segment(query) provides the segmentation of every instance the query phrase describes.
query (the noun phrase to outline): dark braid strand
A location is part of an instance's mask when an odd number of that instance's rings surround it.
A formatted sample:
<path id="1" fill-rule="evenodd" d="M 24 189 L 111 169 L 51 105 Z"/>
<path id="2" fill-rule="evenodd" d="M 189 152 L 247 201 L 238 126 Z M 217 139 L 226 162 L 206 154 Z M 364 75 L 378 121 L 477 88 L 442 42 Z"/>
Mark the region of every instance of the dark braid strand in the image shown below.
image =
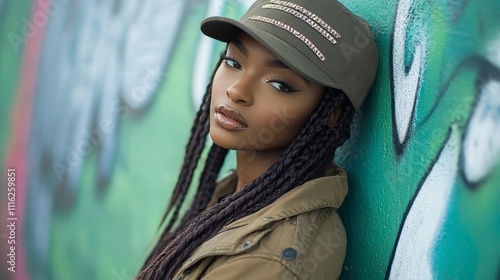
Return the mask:
<path id="1" fill-rule="evenodd" d="M 204 169 L 201 175 L 199 184 L 194 201 L 191 207 L 185 215 L 183 219 L 179 228 L 183 228 L 196 216 L 204 210 L 207 206 L 214 192 L 216 185 L 216 180 L 224 162 L 226 156 L 229 151 L 215 144 L 213 144 L 208 155 L 207 161 Z"/>
<path id="2" fill-rule="evenodd" d="M 211 97 L 211 82 L 207 86 L 203 101 L 195 117 L 191 131 L 191 135 L 187 145 L 185 155 L 177 183 L 176 184 L 169 204 L 161 220 L 160 227 L 165 220 L 168 214 L 173 210 L 172 215 L 157 244 L 148 257 L 145 262 L 142 269 L 146 267 L 156 255 L 158 255 L 170 241 L 176 233 L 172 231 L 173 225 L 177 222 L 179 213 L 192 181 L 193 176 L 205 145 L 207 136 L 209 129 L 209 117 Z M 222 59 L 216 63 L 216 69 L 220 66 Z M 214 70 L 210 81 L 213 81 L 215 73 Z"/>

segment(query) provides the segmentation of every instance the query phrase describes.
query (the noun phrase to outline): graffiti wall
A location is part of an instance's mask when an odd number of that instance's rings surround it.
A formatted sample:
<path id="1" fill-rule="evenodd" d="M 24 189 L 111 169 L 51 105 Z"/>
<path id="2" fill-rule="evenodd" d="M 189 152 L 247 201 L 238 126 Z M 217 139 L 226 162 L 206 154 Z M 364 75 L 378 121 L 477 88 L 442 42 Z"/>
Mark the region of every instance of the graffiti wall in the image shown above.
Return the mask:
<path id="1" fill-rule="evenodd" d="M 131 1 L 30 0 L 0 1 L 0 156 L 1 160 L 0 241 L 0 279 L 133 279 L 152 245 L 155 232 L 179 170 L 192 119 L 222 45 L 202 36 L 197 26 L 204 17 L 216 14 L 238 18 L 253 1 L 201 0 L 176 1 L 170 0 Z M 351 138 L 337 155 L 336 160 L 349 174 L 350 193 L 340 211 L 348 234 L 348 251 L 341 279 L 500 279 L 500 89 L 500 2 L 492 0 L 431 1 L 411 0 L 359 1 L 343 0 L 344 4 L 370 22 L 380 51 L 379 73 L 374 90 L 355 118 Z"/>

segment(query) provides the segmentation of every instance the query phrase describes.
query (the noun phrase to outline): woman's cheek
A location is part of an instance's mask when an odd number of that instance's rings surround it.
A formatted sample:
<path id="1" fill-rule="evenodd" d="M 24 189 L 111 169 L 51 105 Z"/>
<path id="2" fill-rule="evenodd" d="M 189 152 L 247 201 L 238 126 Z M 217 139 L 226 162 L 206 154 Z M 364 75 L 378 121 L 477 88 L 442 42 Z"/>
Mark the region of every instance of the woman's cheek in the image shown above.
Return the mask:
<path id="1" fill-rule="evenodd" d="M 275 138 L 277 144 L 287 144 L 291 143 L 306 122 L 306 118 L 301 113 L 292 106 L 287 106 L 285 105 L 283 106 L 268 108 L 267 113 L 261 114 L 260 113 L 261 119 L 265 124 L 261 126 L 266 128 L 261 131 L 260 134 L 266 134 L 270 137 Z"/>
<path id="2" fill-rule="evenodd" d="M 287 130 L 295 130 L 302 127 L 303 123 L 306 118 L 303 111 L 300 107 L 294 104 L 285 104 L 284 102 L 280 102 L 277 104 L 284 104 L 280 106 L 276 106 L 271 109 L 271 114 L 267 116 L 267 119 L 270 120 L 270 124 L 274 127 L 283 127 Z"/>
<path id="3" fill-rule="evenodd" d="M 227 71 L 224 71 L 222 64 L 215 73 L 212 85 L 212 96 L 220 96 L 221 94 L 225 94 L 227 89 L 230 85 L 230 75 L 228 75 Z"/>

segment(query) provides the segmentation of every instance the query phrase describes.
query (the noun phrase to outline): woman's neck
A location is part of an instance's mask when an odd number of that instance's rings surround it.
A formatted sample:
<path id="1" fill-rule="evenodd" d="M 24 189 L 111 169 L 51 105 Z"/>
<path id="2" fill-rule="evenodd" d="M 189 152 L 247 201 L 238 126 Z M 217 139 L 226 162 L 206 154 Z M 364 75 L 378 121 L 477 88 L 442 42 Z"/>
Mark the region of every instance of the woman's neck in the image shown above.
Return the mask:
<path id="1" fill-rule="evenodd" d="M 269 169 L 273 163 L 275 163 L 280 157 L 284 150 L 273 150 L 271 151 L 237 151 L 237 163 L 236 172 L 238 180 L 237 182 L 236 191 L 240 190 L 246 185 L 261 175 Z"/>

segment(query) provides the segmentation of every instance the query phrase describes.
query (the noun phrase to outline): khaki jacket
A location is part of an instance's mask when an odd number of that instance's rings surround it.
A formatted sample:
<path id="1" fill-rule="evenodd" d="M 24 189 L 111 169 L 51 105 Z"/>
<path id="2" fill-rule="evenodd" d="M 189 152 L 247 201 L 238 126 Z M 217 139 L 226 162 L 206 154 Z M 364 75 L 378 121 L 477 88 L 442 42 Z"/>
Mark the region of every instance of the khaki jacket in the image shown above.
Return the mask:
<path id="1" fill-rule="evenodd" d="M 201 245 L 183 265 L 173 279 L 193 279 L 218 280 L 235 279 L 239 280 L 276 279 L 337 279 L 340 274 L 346 251 L 346 236 L 344 227 L 336 211 L 342 203 L 347 193 L 347 177 L 343 170 L 332 165 L 326 173 L 332 175 L 311 180 L 287 193 L 270 205 L 253 214 L 235 221 L 227 225 L 214 237 Z M 236 178 L 234 174 L 227 177 L 220 182 L 212 199 L 212 204 L 220 197 L 234 190 L 236 183 Z"/>

